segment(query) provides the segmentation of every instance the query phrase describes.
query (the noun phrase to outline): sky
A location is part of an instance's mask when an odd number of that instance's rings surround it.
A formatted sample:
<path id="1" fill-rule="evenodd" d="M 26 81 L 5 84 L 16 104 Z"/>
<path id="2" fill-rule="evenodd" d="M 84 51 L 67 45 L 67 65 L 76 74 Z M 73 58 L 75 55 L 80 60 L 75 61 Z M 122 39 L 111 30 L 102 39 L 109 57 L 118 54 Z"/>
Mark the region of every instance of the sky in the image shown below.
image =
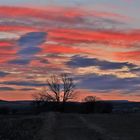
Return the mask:
<path id="1" fill-rule="evenodd" d="M 82 100 L 85 96 L 92 95 L 102 99 L 103 100 L 121 100 L 140 101 L 140 15 L 139 17 L 140 9 L 140 0 L 70 0 L 23 0 L 1 0 L 0 3 L 0 99 L 5 100 L 31 100 L 33 94 L 37 94 L 46 84 L 46 80 L 50 75 L 55 74 L 68 73 L 75 79 L 77 93 L 79 94 L 77 100 Z"/>

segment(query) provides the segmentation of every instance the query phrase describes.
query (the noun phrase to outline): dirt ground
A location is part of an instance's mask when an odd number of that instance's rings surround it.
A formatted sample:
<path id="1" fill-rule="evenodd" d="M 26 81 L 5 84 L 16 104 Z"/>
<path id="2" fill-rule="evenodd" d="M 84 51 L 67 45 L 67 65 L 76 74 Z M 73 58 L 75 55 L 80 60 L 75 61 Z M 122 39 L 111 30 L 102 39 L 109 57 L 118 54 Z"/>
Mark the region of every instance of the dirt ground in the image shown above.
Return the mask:
<path id="1" fill-rule="evenodd" d="M 43 131 L 43 136 L 42 134 L 43 140 L 140 140 L 140 114 L 96 114 L 88 115 L 70 114 L 50 113 L 46 118 L 46 120 Z"/>
<path id="2" fill-rule="evenodd" d="M 89 127 L 81 118 L 79 115 L 73 114 L 62 114 L 58 113 L 56 114 L 52 113 L 52 115 L 50 112 L 49 116 L 47 116 L 44 126 L 44 127 L 41 132 L 42 133 L 41 135 L 43 139 L 41 140 L 102 140 L 101 137 L 98 132 L 94 131 L 94 129 Z"/>
<path id="3" fill-rule="evenodd" d="M 43 114 L 31 116 L 7 116 L 9 117 L 4 116 L 0 116 L 0 140 L 13 140 L 11 139 L 18 140 L 140 140 L 140 114 L 85 114 L 73 114 L 53 113 L 45 113 Z"/>
<path id="4" fill-rule="evenodd" d="M 132 114 L 102 114 L 88 115 L 84 115 L 83 117 L 87 123 L 91 126 L 97 126 L 97 130 L 100 132 L 104 133 L 106 135 L 110 136 L 114 139 L 121 140 L 140 140 L 140 114 L 135 114 L 136 113 Z"/>

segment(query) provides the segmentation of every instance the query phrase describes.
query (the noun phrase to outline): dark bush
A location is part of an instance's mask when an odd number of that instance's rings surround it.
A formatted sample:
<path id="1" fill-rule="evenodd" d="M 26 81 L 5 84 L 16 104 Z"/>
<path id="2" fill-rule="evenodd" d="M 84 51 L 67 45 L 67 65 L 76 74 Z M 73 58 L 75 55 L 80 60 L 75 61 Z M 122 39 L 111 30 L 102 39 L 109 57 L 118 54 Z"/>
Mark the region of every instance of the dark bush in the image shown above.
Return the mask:
<path id="1" fill-rule="evenodd" d="M 96 103 L 94 102 L 87 102 L 83 103 L 82 107 L 83 105 L 83 113 L 94 113 L 95 111 Z"/>
<path id="2" fill-rule="evenodd" d="M 10 108 L 6 107 L 0 107 L 0 114 L 6 115 L 10 114 L 11 110 L 10 112 Z"/>
<path id="3" fill-rule="evenodd" d="M 100 101 L 98 102 L 96 102 L 95 111 L 95 112 L 100 113 L 111 113 L 113 108 L 113 106 L 110 102 Z"/>
<path id="4" fill-rule="evenodd" d="M 52 102 L 45 102 L 43 103 L 39 106 L 35 106 L 34 108 L 34 112 L 38 114 L 39 113 L 43 112 L 47 112 L 52 111 L 57 112 L 74 113 L 111 113 L 113 108 L 113 105 L 111 103 L 103 101 L 98 101 L 96 102 L 81 102 L 83 103 L 75 102 L 68 102 L 64 103 Z"/>

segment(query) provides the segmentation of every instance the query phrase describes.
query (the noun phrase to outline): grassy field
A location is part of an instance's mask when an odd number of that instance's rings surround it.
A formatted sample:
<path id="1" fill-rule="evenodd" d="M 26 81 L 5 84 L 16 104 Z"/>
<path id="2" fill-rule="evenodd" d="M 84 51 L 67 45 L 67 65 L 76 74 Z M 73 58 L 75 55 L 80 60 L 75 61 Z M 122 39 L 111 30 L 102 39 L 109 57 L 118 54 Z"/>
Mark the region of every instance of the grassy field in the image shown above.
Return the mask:
<path id="1" fill-rule="evenodd" d="M 140 140 L 140 114 L 87 114 L 89 115 L 81 114 L 73 114 L 51 113 L 45 113 L 47 114 L 43 114 L 35 116 L 29 116 L 31 115 L 25 116 L 0 116 L 0 140 Z"/>
<path id="2" fill-rule="evenodd" d="M 1 116 L 0 119 L 0 140 L 40 140 L 38 133 L 41 128 L 43 123 L 43 119 L 41 117 L 37 117 L 29 116 L 30 117 L 24 116 Z"/>
<path id="3" fill-rule="evenodd" d="M 90 125 L 91 127 L 93 126 L 96 130 L 105 135 L 110 136 L 115 139 L 120 140 L 140 140 L 140 114 L 97 114 L 93 115 L 83 115 L 84 120 L 85 118 L 86 123 Z"/>

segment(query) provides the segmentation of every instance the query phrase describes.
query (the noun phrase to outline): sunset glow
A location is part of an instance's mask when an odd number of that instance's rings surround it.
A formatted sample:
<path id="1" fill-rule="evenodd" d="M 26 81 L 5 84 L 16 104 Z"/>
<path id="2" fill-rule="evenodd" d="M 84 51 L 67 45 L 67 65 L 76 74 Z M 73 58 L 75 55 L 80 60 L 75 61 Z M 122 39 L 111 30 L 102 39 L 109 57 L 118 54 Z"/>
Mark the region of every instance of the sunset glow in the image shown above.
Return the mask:
<path id="1" fill-rule="evenodd" d="M 123 100 L 140 101 L 140 17 L 138 13 L 140 12 L 138 5 L 140 6 L 140 2 L 137 0 L 117 0 L 115 3 L 108 0 L 100 0 L 100 2 L 81 0 L 79 3 L 73 0 L 67 3 L 63 0 L 50 2 L 45 2 L 41 0 L 39 5 L 36 0 L 31 2 L 24 0 L 24 2 L 16 2 L 12 3 L 8 0 L 7 1 L 2 0 L 0 8 L 0 78 L 0 99 L 9 100 L 28 100 L 32 99 L 32 94 L 37 92 L 44 86 L 46 78 L 51 74 L 56 73 L 60 74 L 64 72 L 69 73 L 73 76 L 76 82 L 76 87 L 79 95 L 78 100 L 82 100 L 83 97 L 87 95 L 94 95 L 104 100 Z"/>

